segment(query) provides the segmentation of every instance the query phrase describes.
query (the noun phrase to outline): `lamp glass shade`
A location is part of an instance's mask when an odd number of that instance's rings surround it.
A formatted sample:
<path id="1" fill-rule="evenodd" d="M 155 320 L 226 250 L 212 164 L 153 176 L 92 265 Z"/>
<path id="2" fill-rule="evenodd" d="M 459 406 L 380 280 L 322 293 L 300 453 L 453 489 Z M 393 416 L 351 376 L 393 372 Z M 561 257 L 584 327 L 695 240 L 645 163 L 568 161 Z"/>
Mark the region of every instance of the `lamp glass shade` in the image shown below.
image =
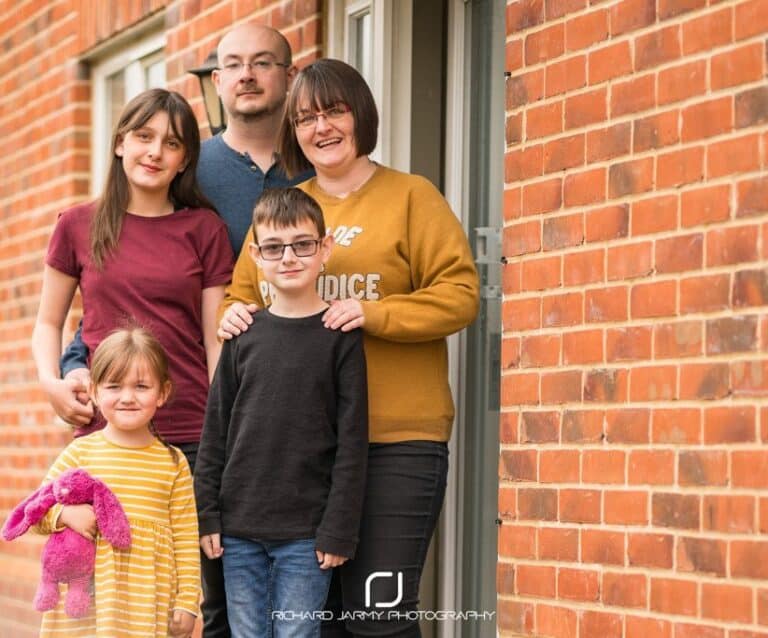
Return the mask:
<path id="1" fill-rule="evenodd" d="M 212 77 L 212 73 L 216 68 L 216 52 L 212 51 L 201 66 L 188 71 L 197 76 L 200 83 L 203 99 L 211 133 L 215 135 L 222 130 L 226 128 L 226 114 L 213 82 Z"/>

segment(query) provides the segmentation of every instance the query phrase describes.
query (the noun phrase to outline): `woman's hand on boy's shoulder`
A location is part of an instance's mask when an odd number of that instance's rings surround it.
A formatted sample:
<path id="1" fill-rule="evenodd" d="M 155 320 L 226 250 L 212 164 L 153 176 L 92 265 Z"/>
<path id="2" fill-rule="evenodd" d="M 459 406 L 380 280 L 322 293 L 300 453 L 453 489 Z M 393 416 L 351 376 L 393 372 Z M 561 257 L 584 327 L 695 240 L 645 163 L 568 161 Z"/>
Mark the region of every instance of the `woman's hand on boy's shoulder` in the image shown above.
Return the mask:
<path id="1" fill-rule="evenodd" d="M 334 330 L 341 329 L 342 332 L 348 332 L 356 328 L 363 328 L 365 319 L 362 305 L 357 299 L 332 300 L 330 306 L 324 314 L 322 318 L 325 327 Z"/>
<path id="2" fill-rule="evenodd" d="M 316 550 L 316 555 L 320 569 L 324 570 L 340 566 L 349 559 L 346 557 Z"/>
<path id="3" fill-rule="evenodd" d="M 220 322 L 217 332 L 217 336 L 223 340 L 229 340 L 248 330 L 253 321 L 252 314 L 256 312 L 259 308 L 256 304 L 245 304 L 241 302 L 234 302 L 225 312 Z"/>
<path id="4" fill-rule="evenodd" d="M 200 547 L 208 558 L 212 560 L 219 558 L 223 555 L 223 549 L 221 546 L 221 535 L 217 533 L 210 534 L 201 536 L 200 541 Z"/>

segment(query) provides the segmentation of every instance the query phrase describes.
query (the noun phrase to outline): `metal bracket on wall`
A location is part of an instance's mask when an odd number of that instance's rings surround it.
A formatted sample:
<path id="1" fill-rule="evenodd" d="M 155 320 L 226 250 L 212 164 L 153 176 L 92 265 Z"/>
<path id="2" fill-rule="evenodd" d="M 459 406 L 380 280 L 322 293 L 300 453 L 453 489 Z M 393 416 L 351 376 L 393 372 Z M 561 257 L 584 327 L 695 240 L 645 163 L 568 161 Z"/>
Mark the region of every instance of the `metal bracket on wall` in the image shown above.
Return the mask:
<path id="1" fill-rule="evenodd" d="M 498 265 L 501 261 L 501 232 L 499 228 L 493 227 L 475 227 L 475 251 L 477 264 L 493 264 Z"/>

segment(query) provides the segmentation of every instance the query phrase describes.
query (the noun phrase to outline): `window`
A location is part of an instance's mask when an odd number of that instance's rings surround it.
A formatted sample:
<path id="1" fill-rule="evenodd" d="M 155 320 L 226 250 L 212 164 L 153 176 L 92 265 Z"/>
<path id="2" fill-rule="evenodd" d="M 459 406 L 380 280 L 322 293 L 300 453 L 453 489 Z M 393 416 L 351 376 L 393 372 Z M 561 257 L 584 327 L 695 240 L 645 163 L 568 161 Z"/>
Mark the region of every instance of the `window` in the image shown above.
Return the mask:
<path id="1" fill-rule="evenodd" d="M 164 87 L 166 83 L 164 48 L 165 37 L 162 32 L 157 32 L 138 39 L 132 39 L 130 44 L 97 59 L 92 65 L 92 86 L 93 90 L 92 115 L 91 192 L 95 195 L 101 191 L 109 162 L 111 136 L 124 105 L 137 94 L 149 88 Z"/>

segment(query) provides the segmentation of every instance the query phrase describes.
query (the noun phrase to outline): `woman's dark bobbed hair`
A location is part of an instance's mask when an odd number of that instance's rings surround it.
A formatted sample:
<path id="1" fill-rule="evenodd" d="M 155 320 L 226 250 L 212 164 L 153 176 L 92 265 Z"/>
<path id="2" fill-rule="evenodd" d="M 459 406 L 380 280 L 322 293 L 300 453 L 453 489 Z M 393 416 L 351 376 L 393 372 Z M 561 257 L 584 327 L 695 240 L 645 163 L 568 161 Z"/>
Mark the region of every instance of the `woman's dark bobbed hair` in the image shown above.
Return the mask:
<path id="1" fill-rule="evenodd" d="M 294 124 L 300 106 L 308 104 L 313 108 L 324 110 L 340 101 L 350 106 L 354 121 L 354 130 L 358 156 L 369 155 L 376 148 L 379 117 L 373 95 L 365 80 L 355 68 L 340 60 L 325 58 L 316 61 L 301 70 L 294 80 L 287 99 L 286 114 L 281 126 L 278 143 L 278 150 L 282 162 L 288 176 L 292 177 L 312 167 L 298 144 Z"/>

